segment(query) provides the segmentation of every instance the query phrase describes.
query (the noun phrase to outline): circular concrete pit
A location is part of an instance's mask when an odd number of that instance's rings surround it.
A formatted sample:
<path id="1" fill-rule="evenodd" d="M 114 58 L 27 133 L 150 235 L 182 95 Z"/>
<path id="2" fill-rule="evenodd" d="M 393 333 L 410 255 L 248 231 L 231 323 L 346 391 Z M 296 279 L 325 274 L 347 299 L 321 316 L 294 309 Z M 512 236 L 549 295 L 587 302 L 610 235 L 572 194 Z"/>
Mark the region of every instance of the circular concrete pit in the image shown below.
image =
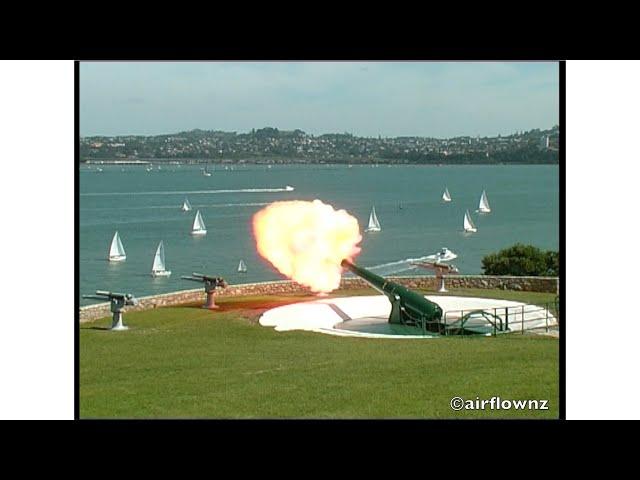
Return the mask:
<path id="1" fill-rule="evenodd" d="M 319 298 L 313 301 L 287 305 L 268 310 L 261 316 L 259 323 L 264 326 L 274 327 L 276 331 L 301 330 L 343 336 L 374 338 L 432 338 L 440 335 L 429 333 L 425 334 L 414 327 L 388 324 L 388 318 L 392 307 L 386 296 L 381 295 L 329 298 Z M 488 334 L 494 333 L 491 321 L 504 327 L 504 331 L 497 333 L 519 332 L 530 330 L 543 332 L 558 325 L 556 318 L 544 307 L 506 300 L 470 297 L 428 295 L 424 297 L 440 306 L 444 313 L 443 320 L 448 327 L 453 327 L 464 317 L 466 326 Z"/>

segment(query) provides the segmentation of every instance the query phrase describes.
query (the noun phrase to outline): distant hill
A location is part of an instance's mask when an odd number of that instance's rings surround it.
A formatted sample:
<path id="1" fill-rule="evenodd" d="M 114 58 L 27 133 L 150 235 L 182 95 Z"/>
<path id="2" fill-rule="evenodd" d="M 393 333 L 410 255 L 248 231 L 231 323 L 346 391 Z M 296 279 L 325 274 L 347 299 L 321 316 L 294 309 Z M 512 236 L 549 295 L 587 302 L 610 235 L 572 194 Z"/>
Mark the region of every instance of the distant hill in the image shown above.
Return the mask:
<path id="1" fill-rule="evenodd" d="M 102 136 L 82 137 L 80 141 L 80 160 L 139 159 L 174 160 L 215 163 L 267 162 L 272 163 L 376 163 L 431 164 L 557 164 L 559 160 L 558 144 L 559 128 L 555 126 L 546 130 L 535 129 L 525 132 L 517 132 L 509 136 L 481 137 L 462 136 L 446 139 L 426 137 L 358 137 L 348 133 L 332 133 L 316 136 L 308 134 L 301 130 L 283 131 L 269 127 L 243 133 L 196 129 L 191 131 L 151 136 Z"/>

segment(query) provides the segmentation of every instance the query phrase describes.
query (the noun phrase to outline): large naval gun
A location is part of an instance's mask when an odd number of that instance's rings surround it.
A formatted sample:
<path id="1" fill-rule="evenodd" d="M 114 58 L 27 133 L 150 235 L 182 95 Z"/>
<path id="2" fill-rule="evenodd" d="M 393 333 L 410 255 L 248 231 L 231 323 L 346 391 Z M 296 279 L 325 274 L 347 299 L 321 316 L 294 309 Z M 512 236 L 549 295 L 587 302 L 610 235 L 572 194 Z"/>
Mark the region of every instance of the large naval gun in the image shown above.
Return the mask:
<path id="1" fill-rule="evenodd" d="M 428 300 L 418 293 L 410 290 L 394 282 L 389 281 L 382 277 L 375 274 L 344 259 L 341 263 L 342 267 L 347 269 L 370 284 L 373 288 L 385 295 L 391 303 L 392 307 L 388 323 L 418 327 L 426 331 L 443 334 L 446 326 L 442 322 L 443 312 L 440 306 Z"/>

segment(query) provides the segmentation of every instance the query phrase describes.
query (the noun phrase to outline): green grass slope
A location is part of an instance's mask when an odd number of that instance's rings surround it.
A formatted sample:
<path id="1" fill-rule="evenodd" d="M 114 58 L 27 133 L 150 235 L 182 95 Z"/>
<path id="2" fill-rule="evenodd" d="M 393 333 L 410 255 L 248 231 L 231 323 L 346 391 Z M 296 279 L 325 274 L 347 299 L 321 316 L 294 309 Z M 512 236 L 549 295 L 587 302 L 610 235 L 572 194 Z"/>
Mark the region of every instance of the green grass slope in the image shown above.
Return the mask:
<path id="1" fill-rule="evenodd" d="M 298 331 L 280 333 L 256 323 L 259 314 L 267 308 L 312 297 L 298 296 L 235 298 L 219 300 L 222 310 L 212 312 L 195 307 L 166 308 L 126 314 L 125 321 L 131 330 L 123 332 L 109 332 L 110 318 L 80 326 L 80 414 L 82 418 L 473 418 L 558 418 L 558 340 L 546 336 L 513 334 L 492 337 L 397 340 L 348 338 Z M 455 395 L 471 400 L 498 397 L 509 400 L 544 399 L 549 401 L 549 410 L 481 410 L 452 411 L 450 401 Z M 456 294 L 477 295 L 538 303 L 552 301 L 555 295 L 482 290 L 451 292 Z M 369 290 L 356 293 L 372 294 Z"/>

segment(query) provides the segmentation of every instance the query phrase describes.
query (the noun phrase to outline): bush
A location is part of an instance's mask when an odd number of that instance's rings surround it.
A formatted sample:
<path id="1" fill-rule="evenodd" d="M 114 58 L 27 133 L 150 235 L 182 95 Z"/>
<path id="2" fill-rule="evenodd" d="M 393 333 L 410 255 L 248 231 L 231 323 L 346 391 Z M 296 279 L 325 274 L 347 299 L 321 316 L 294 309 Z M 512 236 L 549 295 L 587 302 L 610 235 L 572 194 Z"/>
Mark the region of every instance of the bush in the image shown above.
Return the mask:
<path id="1" fill-rule="evenodd" d="M 559 276 L 559 253 L 555 251 L 544 251 L 531 245 L 516 244 L 516 245 L 492 254 L 485 256 L 482 261 L 482 265 L 485 275 L 540 276 Z"/>

